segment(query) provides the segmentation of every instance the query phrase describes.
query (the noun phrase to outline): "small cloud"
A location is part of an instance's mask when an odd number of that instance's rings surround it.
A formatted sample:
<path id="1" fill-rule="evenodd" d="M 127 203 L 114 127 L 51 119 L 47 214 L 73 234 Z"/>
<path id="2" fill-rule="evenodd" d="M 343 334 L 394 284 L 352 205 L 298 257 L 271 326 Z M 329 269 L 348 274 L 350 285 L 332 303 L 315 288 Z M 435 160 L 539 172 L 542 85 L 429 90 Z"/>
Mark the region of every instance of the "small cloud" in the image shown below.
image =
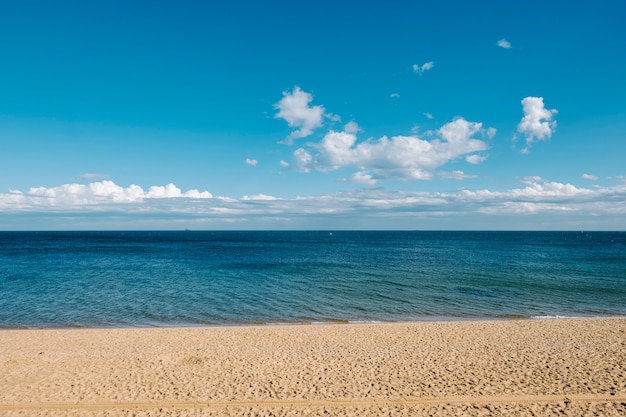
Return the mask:
<path id="1" fill-rule="evenodd" d="M 247 201 L 274 201 L 279 199 L 273 196 L 262 194 L 256 194 L 258 195 L 254 195 L 250 196 L 246 195 L 242 197 L 242 200 Z"/>
<path id="2" fill-rule="evenodd" d="M 349 121 L 344 127 L 344 132 L 354 134 L 358 133 L 360 130 L 360 129 L 357 123 L 353 121 Z"/>
<path id="3" fill-rule="evenodd" d="M 424 112 L 423 115 L 428 119 L 433 119 L 434 117 L 431 113 L 427 112 Z"/>
<path id="4" fill-rule="evenodd" d="M 523 106 L 523 111 L 524 115 L 517 128 L 518 132 L 526 136 L 526 148 L 521 151 L 524 153 L 528 153 L 530 146 L 535 142 L 548 140 L 556 128 L 557 123 L 552 117 L 557 113 L 557 109 L 546 109 L 543 101 L 543 97 L 526 97 L 521 102 Z"/>
<path id="5" fill-rule="evenodd" d="M 195 189 L 183 193 L 180 189 L 173 184 L 171 183 L 164 186 L 151 186 L 148 190 L 148 192 L 143 194 L 143 198 L 153 199 L 172 198 L 213 198 L 212 194 L 207 191 L 201 192 Z M 105 189 L 109 188 L 117 188 L 114 183 L 101 188 Z M 89 185 L 93 186 L 95 183 Z"/>
<path id="6" fill-rule="evenodd" d="M 520 180 L 518 181 L 523 184 L 531 185 L 535 183 L 541 183 L 547 181 L 542 178 L 543 177 L 537 176 L 529 176 L 518 179 Z"/>
<path id="7" fill-rule="evenodd" d="M 511 43 L 509 42 L 504 38 L 501 38 L 497 43 L 498 46 L 505 49 L 511 49 L 512 47 Z"/>
<path id="8" fill-rule="evenodd" d="M 431 61 L 423 64 L 424 65 L 413 64 L 412 68 L 413 72 L 417 73 L 421 75 L 425 72 L 432 69 L 434 67 L 434 63 L 435 62 Z"/>
<path id="9" fill-rule="evenodd" d="M 283 98 L 273 106 L 279 112 L 273 117 L 283 119 L 287 122 L 289 126 L 297 129 L 286 138 L 285 143 L 291 145 L 294 139 L 303 138 L 312 134 L 314 130 L 322 125 L 325 114 L 325 110 L 323 106 L 309 106 L 309 103 L 313 100 L 313 96 L 309 93 L 302 91 L 299 86 L 295 86 L 292 92 L 283 92 Z M 328 115 L 331 119 L 336 116 Z"/>
<path id="10" fill-rule="evenodd" d="M 78 179 L 87 180 L 98 180 L 107 179 L 109 176 L 105 174 L 95 173 L 84 173 L 78 177 Z"/>
<path id="11" fill-rule="evenodd" d="M 486 156 L 476 155 L 470 155 L 465 158 L 468 163 L 476 165 L 481 163 L 485 161 L 487 158 Z"/>
<path id="12" fill-rule="evenodd" d="M 596 181 L 600 178 L 599 177 L 594 175 L 588 174 L 583 174 L 582 176 L 581 174 L 581 179 Z"/>
<path id="13" fill-rule="evenodd" d="M 372 175 L 362 172 L 355 172 L 350 179 L 351 182 L 359 183 L 364 184 L 371 185 L 375 185 L 378 181 L 372 177 Z"/>
<path id="14" fill-rule="evenodd" d="M 390 93 L 390 98 L 391 98 L 395 99 L 400 98 L 400 94 L 396 93 L 392 93 L 391 95 Z"/>
<path id="15" fill-rule="evenodd" d="M 254 159 L 246 158 L 245 163 L 251 166 L 256 166 L 258 162 L 256 159 Z"/>
<path id="16" fill-rule="evenodd" d="M 282 161 L 281 159 L 280 164 L 283 168 L 286 168 L 290 166 L 291 165 L 287 162 L 283 160 Z"/>
<path id="17" fill-rule="evenodd" d="M 434 66 L 434 62 L 430 61 L 422 65 L 422 66 L 421 70 L 424 71 L 432 69 Z"/>
<path id="18" fill-rule="evenodd" d="M 451 172 L 445 171 L 439 173 L 439 176 L 444 179 L 448 179 L 459 180 L 477 178 L 477 176 L 475 175 L 471 175 L 467 174 L 462 171 L 458 170 L 456 170 Z"/>
<path id="19" fill-rule="evenodd" d="M 334 122 L 339 122 L 341 121 L 341 117 L 338 115 L 331 113 L 327 113 L 323 116 L 330 120 Z"/>

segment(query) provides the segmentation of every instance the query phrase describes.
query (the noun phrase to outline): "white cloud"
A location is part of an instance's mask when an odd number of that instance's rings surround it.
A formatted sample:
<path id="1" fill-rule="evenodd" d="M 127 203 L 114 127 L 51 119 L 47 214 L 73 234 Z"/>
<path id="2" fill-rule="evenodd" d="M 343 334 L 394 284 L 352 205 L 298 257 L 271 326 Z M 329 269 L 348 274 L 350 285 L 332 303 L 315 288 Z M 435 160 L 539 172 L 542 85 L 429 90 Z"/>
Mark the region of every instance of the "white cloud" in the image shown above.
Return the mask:
<path id="1" fill-rule="evenodd" d="M 289 126 L 297 129 L 286 138 L 285 143 L 292 144 L 294 139 L 303 138 L 312 134 L 314 129 L 322 126 L 325 109 L 321 106 L 308 106 L 313 99 L 312 94 L 302 91 L 299 86 L 295 86 L 292 93 L 287 92 L 283 92 L 283 98 L 273 107 L 279 111 L 274 117 L 283 119 L 287 122 Z"/>
<path id="2" fill-rule="evenodd" d="M 431 113 L 427 112 L 425 112 L 423 113 L 426 118 L 429 119 L 433 119 L 434 117 Z"/>
<path id="3" fill-rule="evenodd" d="M 594 175 L 588 174 L 584 173 L 586 174 L 582 174 L 581 177 L 583 179 L 589 180 L 596 181 L 600 178 L 599 177 Z"/>
<path id="4" fill-rule="evenodd" d="M 504 48 L 504 49 L 508 49 L 512 48 L 512 46 L 510 42 L 509 42 L 504 38 L 502 39 L 500 39 L 497 43 L 498 46 Z"/>
<path id="5" fill-rule="evenodd" d="M 308 151 L 302 148 L 298 148 L 294 153 L 294 156 L 296 160 L 296 165 L 298 170 L 302 172 L 310 172 L 310 166 L 314 163 L 313 156 Z"/>
<path id="6" fill-rule="evenodd" d="M 353 121 L 349 121 L 344 127 L 344 132 L 352 134 L 355 134 L 359 132 L 361 130 L 360 129 L 357 123 Z"/>
<path id="7" fill-rule="evenodd" d="M 356 133 L 329 131 L 319 143 L 309 144 L 309 149 L 301 148 L 295 151 L 294 155 L 298 169 L 305 172 L 316 170 L 325 172 L 348 168 L 357 168 L 362 179 L 366 174 L 369 182 L 390 179 L 416 180 L 415 179 L 432 179 L 432 172 L 437 168 L 462 156 L 469 156 L 472 163 L 480 163 L 480 157 L 474 153 L 488 149 L 486 142 L 474 138 L 475 135 L 486 135 L 489 131 L 482 128 L 482 123 L 468 122 L 460 117 L 432 133 L 438 138 L 431 140 L 425 140 L 415 136 L 395 136 L 391 138 L 384 136 L 377 140 L 371 139 L 358 143 Z"/>
<path id="8" fill-rule="evenodd" d="M 328 112 L 324 113 L 324 117 L 334 122 L 339 122 L 341 121 L 341 117 L 339 115 L 331 113 L 326 113 Z"/>
<path id="9" fill-rule="evenodd" d="M 391 95 L 390 93 L 390 98 L 400 98 L 400 94 L 396 93 L 392 93 Z"/>
<path id="10" fill-rule="evenodd" d="M 538 176 L 529 176 L 519 179 L 520 184 L 521 183 L 530 185 L 529 184 L 544 182 L 544 180 L 542 177 Z"/>
<path id="11" fill-rule="evenodd" d="M 89 180 L 96 180 L 107 179 L 109 175 L 97 173 L 84 173 L 78 177 L 78 179 Z"/>
<path id="12" fill-rule="evenodd" d="M 440 172 L 439 175 L 441 178 L 459 180 L 476 178 L 478 177 L 475 175 L 471 175 L 467 174 L 462 171 L 458 170 L 457 170 L 450 172 L 446 171 Z"/>
<path id="13" fill-rule="evenodd" d="M 142 198 L 179 198 L 183 197 L 188 198 L 210 198 L 212 197 L 211 193 L 207 192 L 200 192 L 197 190 L 190 190 L 184 193 L 177 187 L 171 183 L 164 186 L 151 186 L 148 191 L 148 192 L 143 195 Z"/>
<path id="14" fill-rule="evenodd" d="M 563 197 L 578 196 L 591 193 L 591 190 L 579 188 L 569 183 L 565 184 L 561 183 L 548 181 L 536 177 L 533 179 L 529 178 L 522 181 L 522 183 L 526 184 L 526 187 L 522 189 L 517 189 L 510 192 L 510 196 L 523 197 Z"/>
<path id="15" fill-rule="evenodd" d="M 246 158 L 245 161 L 245 163 L 251 166 L 256 166 L 258 163 L 259 162 L 255 159 Z"/>
<path id="16" fill-rule="evenodd" d="M 250 196 L 246 195 L 242 197 L 242 200 L 247 201 L 269 201 L 278 200 L 278 198 L 269 195 L 261 194 L 256 194 L 258 195 L 254 195 Z"/>
<path id="17" fill-rule="evenodd" d="M 479 164 L 485 161 L 488 158 L 485 156 L 480 155 L 472 154 L 474 155 L 469 155 L 465 158 L 468 163 L 476 165 L 477 164 Z"/>
<path id="18" fill-rule="evenodd" d="M 421 75 L 425 72 L 432 69 L 434 67 L 434 63 L 435 62 L 431 61 L 425 63 L 420 66 L 419 64 L 413 64 L 412 66 L 413 72 L 417 73 Z"/>
<path id="19" fill-rule="evenodd" d="M 355 172 L 351 177 L 349 181 L 352 182 L 356 183 L 360 183 L 369 185 L 373 185 L 377 183 L 377 182 L 370 174 L 362 172 Z"/>
<path id="20" fill-rule="evenodd" d="M 528 151 L 532 143 L 549 139 L 556 128 L 557 122 L 552 119 L 557 110 L 553 109 L 546 109 L 543 101 L 543 97 L 526 97 L 521 102 L 523 106 L 523 111 L 524 115 L 517 127 L 517 131 L 526 136 L 526 147 L 523 152 Z"/>

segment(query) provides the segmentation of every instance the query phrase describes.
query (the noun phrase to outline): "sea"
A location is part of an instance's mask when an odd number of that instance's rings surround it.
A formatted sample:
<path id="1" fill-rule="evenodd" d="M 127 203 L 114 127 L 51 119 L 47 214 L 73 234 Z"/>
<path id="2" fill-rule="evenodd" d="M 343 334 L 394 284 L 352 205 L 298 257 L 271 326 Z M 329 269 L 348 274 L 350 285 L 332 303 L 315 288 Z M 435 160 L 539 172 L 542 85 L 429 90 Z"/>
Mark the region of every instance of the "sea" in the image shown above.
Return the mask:
<path id="1" fill-rule="evenodd" d="M 365 231 L 127 231 L 69 232 L 0 232 L 0 328 L 154 327 L 303 324 L 456 320 L 539 319 L 578 317 L 626 317 L 626 232 Z"/>

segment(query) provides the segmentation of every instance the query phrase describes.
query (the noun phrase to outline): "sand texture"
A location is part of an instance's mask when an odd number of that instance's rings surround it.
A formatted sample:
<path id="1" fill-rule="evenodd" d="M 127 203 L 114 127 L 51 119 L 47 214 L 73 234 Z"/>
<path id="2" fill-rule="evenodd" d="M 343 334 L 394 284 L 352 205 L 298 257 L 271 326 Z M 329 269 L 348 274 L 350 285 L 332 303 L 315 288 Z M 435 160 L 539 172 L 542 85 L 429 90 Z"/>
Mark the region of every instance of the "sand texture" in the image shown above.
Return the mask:
<path id="1" fill-rule="evenodd" d="M 334 325 L 126 329 L 0 330 L 0 416 L 411 416 L 563 415 L 580 416 L 626 416 L 626 319 L 563 319 L 555 320 L 535 320 Z"/>

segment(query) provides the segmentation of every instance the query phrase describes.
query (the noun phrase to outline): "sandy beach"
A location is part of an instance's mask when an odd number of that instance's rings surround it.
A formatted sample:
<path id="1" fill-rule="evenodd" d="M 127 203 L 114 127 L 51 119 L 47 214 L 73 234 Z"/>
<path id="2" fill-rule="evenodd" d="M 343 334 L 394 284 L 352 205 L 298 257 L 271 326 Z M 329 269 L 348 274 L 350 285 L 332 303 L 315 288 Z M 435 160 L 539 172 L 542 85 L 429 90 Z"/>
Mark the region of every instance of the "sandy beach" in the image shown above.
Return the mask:
<path id="1" fill-rule="evenodd" d="M 316 325 L 185 328 L 118 329 L 0 330 L 0 416 L 306 416 L 521 415 L 587 415 L 626 416 L 626 319 L 561 319 L 535 320 Z"/>

